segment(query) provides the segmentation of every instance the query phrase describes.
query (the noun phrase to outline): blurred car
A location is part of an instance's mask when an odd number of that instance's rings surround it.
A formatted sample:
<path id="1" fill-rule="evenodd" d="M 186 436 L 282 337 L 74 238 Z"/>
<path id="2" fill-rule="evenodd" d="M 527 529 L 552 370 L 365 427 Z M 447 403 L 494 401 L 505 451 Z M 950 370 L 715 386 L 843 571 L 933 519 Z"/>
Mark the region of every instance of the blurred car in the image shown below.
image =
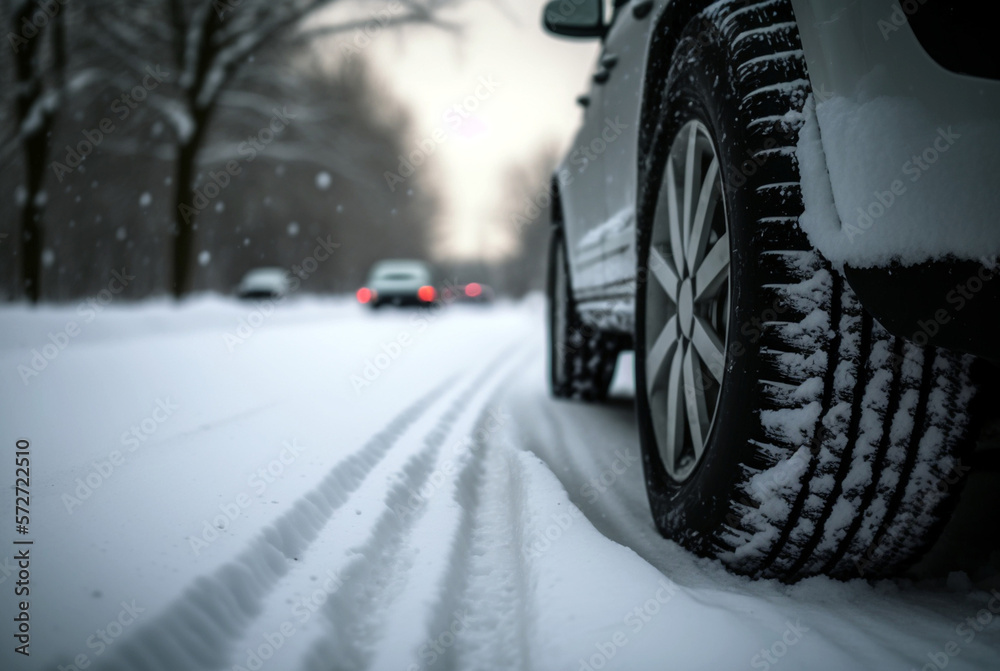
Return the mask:
<path id="1" fill-rule="evenodd" d="M 357 302 L 377 308 L 385 304 L 400 305 L 427 305 L 433 302 L 437 296 L 437 292 L 433 285 L 431 266 L 425 262 L 419 260 L 399 259 L 378 261 L 371 269 L 366 284 L 356 292 Z"/>
<path id="2" fill-rule="evenodd" d="M 442 300 L 446 303 L 491 303 L 495 297 L 495 291 L 488 285 L 474 282 L 458 285 L 448 285 L 443 288 L 441 292 Z"/>
<path id="3" fill-rule="evenodd" d="M 601 40 L 601 51 L 582 105 L 583 124 L 552 179 L 552 225 L 549 263 L 549 376 L 554 397 L 605 399 L 620 350 L 634 349 L 637 422 L 649 503 L 658 530 L 699 555 L 718 559 L 736 573 L 791 581 L 818 574 L 847 578 L 897 574 L 922 556 L 942 528 L 957 499 L 977 430 L 975 366 L 1000 360 L 1000 281 L 993 280 L 1000 243 L 998 180 L 1000 168 L 1000 60 L 992 15 L 981 7 L 949 0 L 922 2 L 903 12 L 895 0 L 615 0 L 579 0 L 552 0 L 544 10 L 543 25 L 556 35 Z"/>
<path id="4" fill-rule="evenodd" d="M 290 287 L 289 275 L 286 269 L 275 267 L 255 268 L 247 272 L 239 284 L 236 291 L 238 297 L 245 299 L 271 299 L 283 297 L 289 293 Z"/>

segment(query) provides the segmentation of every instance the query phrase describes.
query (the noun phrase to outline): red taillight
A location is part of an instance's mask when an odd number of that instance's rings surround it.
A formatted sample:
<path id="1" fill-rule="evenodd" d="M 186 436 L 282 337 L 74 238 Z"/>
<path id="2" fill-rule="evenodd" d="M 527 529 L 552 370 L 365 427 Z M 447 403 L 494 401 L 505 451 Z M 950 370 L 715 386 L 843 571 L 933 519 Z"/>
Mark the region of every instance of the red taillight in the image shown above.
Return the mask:
<path id="1" fill-rule="evenodd" d="M 369 288 L 363 287 L 356 292 L 356 296 L 359 303 L 364 304 L 368 303 L 373 297 L 373 292 Z"/>
<path id="2" fill-rule="evenodd" d="M 470 283 L 465 286 L 465 292 L 466 296 L 472 298 L 480 296 L 482 292 L 481 286 L 477 283 Z"/>
<path id="3" fill-rule="evenodd" d="M 421 301 L 425 302 L 429 302 L 433 301 L 436 295 L 435 289 L 432 286 L 426 285 L 419 288 L 418 293 L 418 297 Z"/>

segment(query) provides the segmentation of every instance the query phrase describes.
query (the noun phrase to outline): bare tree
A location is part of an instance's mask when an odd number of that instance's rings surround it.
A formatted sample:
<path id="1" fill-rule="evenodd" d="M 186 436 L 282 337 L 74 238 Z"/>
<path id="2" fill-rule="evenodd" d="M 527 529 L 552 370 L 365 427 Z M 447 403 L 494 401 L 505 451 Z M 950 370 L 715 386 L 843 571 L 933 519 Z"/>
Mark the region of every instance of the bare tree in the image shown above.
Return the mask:
<path id="1" fill-rule="evenodd" d="M 76 106 L 88 104 L 79 94 L 99 92 L 110 74 L 106 62 L 102 64 L 85 31 L 80 30 L 82 13 L 80 4 L 62 0 L 11 0 L 0 3 L 0 22 L 7 30 L 5 40 L 10 49 L 0 60 L 0 70 L 11 73 L 12 86 L 3 86 L 0 96 L 0 164 L 18 166 L 16 207 L 20 254 L 11 254 L 17 277 L 11 297 L 23 296 L 34 303 L 43 296 L 44 254 L 49 236 L 45 221 L 50 199 L 46 186 L 53 139 L 71 101 Z M 74 68 L 73 60 L 81 61 Z"/>
<path id="2" fill-rule="evenodd" d="M 23 183 L 19 185 L 20 215 L 20 292 L 32 302 L 37 302 L 41 294 L 42 253 L 44 246 L 44 231 L 42 220 L 45 200 L 44 183 L 48 152 L 48 144 L 63 95 L 67 59 L 64 15 L 66 10 L 55 1 L 44 7 L 28 0 L 16 0 L 3 6 L 3 16 L 7 17 L 8 29 L 7 40 L 13 53 L 14 87 L 12 130 L 0 154 L 5 159 L 19 149 L 24 166 Z"/>
<path id="3" fill-rule="evenodd" d="M 173 127 L 177 145 L 175 170 L 174 229 L 172 233 L 172 293 L 179 298 L 191 289 L 198 210 L 193 204 L 199 161 L 208 131 L 217 115 L 220 100 L 240 70 L 257 52 L 280 37 L 309 40 L 357 28 L 372 20 L 368 17 L 305 30 L 302 21 L 320 9 L 330 6 L 335 0 L 139 0 L 127 4 L 110 2 L 94 6 L 95 25 L 104 27 L 108 33 L 107 48 L 123 50 L 123 60 L 141 71 L 167 53 L 175 70 L 175 97 L 151 96 Z M 401 10 L 386 20 L 385 25 L 409 23 L 437 23 L 434 11 L 450 0 L 429 0 L 429 4 L 420 4 L 411 0 L 392 0 Z"/>
<path id="4" fill-rule="evenodd" d="M 335 67 L 294 44 L 280 42 L 255 57 L 254 65 L 237 76 L 229 92 L 220 99 L 216 123 L 200 155 L 196 192 L 203 192 L 228 161 L 246 159 L 240 153 L 251 148 L 238 138 L 256 137 L 281 101 L 294 100 L 294 121 L 250 162 L 244 162 L 229 191 L 215 201 L 222 209 L 204 207 L 199 213 L 198 250 L 210 253 L 211 265 L 197 268 L 195 289 L 230 287 L 248 269 L 264 264 L 294 268 L 316 248 L 317 238 L 334 241 L 338 250 L 317 270 L 300 274 L 302 291 L 353 291 L 362 283 L 371 264 L 384 256 L 427 257 L 430 250 L 430 233 L 438 204 L 429 174 L 414 175 L 407 189 L 388 190 L 382 173 L 408 150 L 410 122 L 408 109 L 377 84 L 363 57 L 342 61 Z"/>

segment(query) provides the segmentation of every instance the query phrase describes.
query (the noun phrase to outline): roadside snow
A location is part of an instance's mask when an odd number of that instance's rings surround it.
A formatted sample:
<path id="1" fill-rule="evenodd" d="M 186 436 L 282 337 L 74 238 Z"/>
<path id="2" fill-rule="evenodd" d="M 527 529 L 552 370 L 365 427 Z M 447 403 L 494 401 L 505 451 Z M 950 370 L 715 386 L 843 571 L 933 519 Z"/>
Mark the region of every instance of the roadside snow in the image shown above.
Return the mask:
<path id="1" fill-rule="evenodd" d="M 482 669 L 597 670 L 925 668 L 953 642 L 960 654 L 945 658 L 952 669 L 993 669 L 1000 652 L 1000 597 L 958 575 L 945 584 L 837 582 L 814 578 L 793 586 L 741 579 L 661 538 L 652 526 L 645 494 L 626 374 L 617 376 L 617 400 L 605 406 L 552 401 L 545 392 L 541 301 L 434 312 L 364 310 L 352 302 L 301 297 L 271 307 L 208 296 L 175 304 L 0 308 L 0 440 L 10 447 L 18 437 L 31 440 L 31 658 L 16 656 L 9 637 L 0 656 L 2 669 L 102 668 L 107 669 Z M 13 622 L 12 572 L 0 571 L 2 622 Z M 18 366 L 31 365 L 34 350 L 48 363 L 24 382 Z M 4 482 L 13 482 L 13 458 L 3 460 Z M 3 518 L 13 517 L 13 490 L 3 502 Z M 63 339 L 68 322 L 78 323 L 78 334 Z"/>

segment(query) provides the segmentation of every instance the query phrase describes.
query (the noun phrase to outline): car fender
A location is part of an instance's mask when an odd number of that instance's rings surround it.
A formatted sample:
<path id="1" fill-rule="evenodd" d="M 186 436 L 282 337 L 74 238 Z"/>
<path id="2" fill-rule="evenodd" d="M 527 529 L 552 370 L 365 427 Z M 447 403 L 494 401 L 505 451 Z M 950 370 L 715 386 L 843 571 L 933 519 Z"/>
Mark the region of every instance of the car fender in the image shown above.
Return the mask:
<path id="1" fill-rule="evenodd" d="M 813 92 L 811 103 L 807 104 L 798 150 L 805 210 L 800 222 L 815 247 L 835 264 L 866 268 L 887 266 L 894 262 L 911 265 L 945 257 L 977 261 L 1000 254 L 1000 226 L 996 225 L 1000 194 L 995 185 L 1000 166 L 1000 81 L 959 74 L 943 68 L 924 50 L 896 1 L 880 0 L 792 0 Z"/>

